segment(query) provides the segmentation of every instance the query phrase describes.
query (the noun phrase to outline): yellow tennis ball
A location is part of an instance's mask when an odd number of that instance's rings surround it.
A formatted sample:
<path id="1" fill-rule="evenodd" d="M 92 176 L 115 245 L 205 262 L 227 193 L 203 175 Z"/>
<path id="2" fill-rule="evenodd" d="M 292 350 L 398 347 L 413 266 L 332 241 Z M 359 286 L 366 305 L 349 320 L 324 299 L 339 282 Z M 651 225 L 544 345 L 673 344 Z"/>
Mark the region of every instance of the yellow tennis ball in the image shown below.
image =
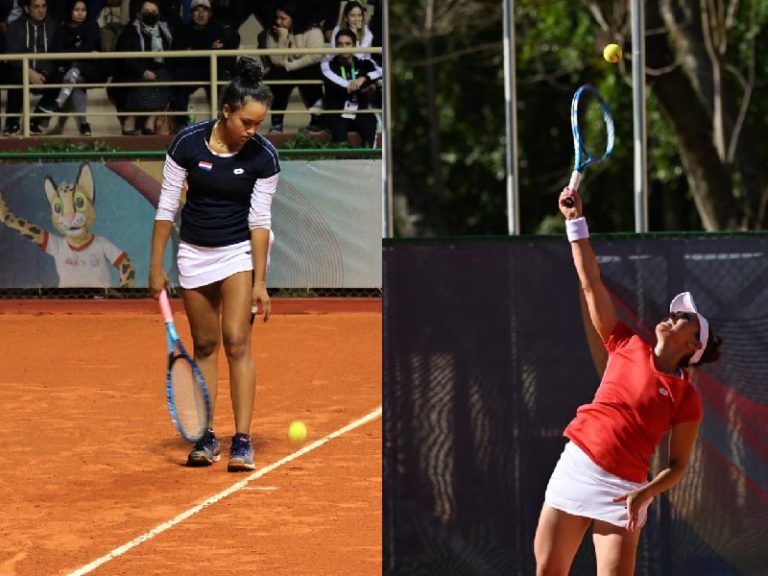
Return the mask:
<path id="1" fill-rule="evenodd" d="M 603 52 L 603 56 L 606 61 L 610 63 L 618 63 L 622 58 L 623 53 L 621 48 L 617 44 L 613 43 L 605 46 Z"/>
<path id="2" fill-rule="evenodd" d="M 290 440 L 297 443 L 302 442 L 306 439 L 307 435 L 307 428 L 305 424 L 301 421 L 294 421 L 289 425 L 288 435 Z"/>

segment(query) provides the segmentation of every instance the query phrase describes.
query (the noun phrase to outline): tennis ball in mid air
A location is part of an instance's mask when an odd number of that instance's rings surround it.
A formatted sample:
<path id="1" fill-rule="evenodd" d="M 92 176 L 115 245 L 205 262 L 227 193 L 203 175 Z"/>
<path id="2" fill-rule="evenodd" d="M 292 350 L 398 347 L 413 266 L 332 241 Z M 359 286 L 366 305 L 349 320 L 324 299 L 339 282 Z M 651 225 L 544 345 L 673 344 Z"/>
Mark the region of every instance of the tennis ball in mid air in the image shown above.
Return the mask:
<path id="1" fill-rule="evenodd" d="M 305 424 L 301 421 L 294 421 L 289 425 L 288 435 L 290 440 L 297 443 L 302 442 L 306 439 L 307 435 L 307 428 Z"/>
<path id="2" fill-rule="evenodd" d="M 610 63 L 618 63 L 622 58 L 622 49 L 617 44 L 613 43 L 605 46 L 603 52 L 603 56 L 606 61 Z"/>

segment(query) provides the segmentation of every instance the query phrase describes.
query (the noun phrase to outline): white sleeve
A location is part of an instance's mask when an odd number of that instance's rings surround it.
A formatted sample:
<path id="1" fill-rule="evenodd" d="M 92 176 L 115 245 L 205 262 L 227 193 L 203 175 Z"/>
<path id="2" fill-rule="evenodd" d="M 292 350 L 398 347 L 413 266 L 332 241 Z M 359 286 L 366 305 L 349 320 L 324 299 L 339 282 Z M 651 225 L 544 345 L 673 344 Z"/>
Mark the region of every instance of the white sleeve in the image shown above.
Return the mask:
<path id="1" fill-rule="evenodd" d="M 330 66 L 331 60 L 326 58 L 321 64 L 321 71 L 323 75 L 329 80 L 334 83 L 344 88 L 348 88 L 349 81 L 345 79 L 341 76 L 336 73 Z"/>
<path id="2" fill-rule="evenodd" d="M 181 201 L 182 189 L 187 175 L 187 171 L 176 163 L 170 156 L 166 155 L 161 190 L 155 217 L 155 220 L 165 220 L 174 221 Z"/>
<path id="3" fill-rule="evenodd" d="M 373 70 L 364 75 L 368 78 L 369 82 L 375 82 L 382 78 L 383 72 L 382 68 L 378 64 L 376 61 L 369 57 L 368 61 L 373 65 Z"/>
<path id="4" fill-rule="evenodd" d="M 251 197 L 251 203 L 248 220 L 249 224 L 249 229 L 262 228 L 271 229 L 271 204 L 278 185 L 279 173 L 268 178 L 256 180 Z"/>

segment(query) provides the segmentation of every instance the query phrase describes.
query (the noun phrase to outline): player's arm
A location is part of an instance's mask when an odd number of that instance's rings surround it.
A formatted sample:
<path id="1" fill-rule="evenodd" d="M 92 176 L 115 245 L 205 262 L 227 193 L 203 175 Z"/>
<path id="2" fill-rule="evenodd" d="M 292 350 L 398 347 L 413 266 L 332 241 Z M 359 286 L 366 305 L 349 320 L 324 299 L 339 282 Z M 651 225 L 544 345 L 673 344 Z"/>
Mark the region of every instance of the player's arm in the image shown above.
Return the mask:
<path id="1" fill-rule="evenodd" d="M 166 220 L 155 220 L 153 227 L 149 268 L 149 290 L 152 297 L 157 299 L 160 293 L 165 287 L 168 280 L 167 275 L 164 269 L 164 259 L 165 249 L 173 227 L 173 222 Z"/>
<path id="2" fill-rule="evenodd" d="M 559 201 L 560 210 L 567 220 L 566 225 L 572 232 L 568 233 L 571 240 L 572 256 L 586 303 L 591 321 L 603 341 L 607 341 L 618 322 L 618 316 L 609 294 L 602 280 L 598 263 L 589 239 L 585 220 L 583 220 L 581 198 L 575 190 L 567 188 L 562 191 Z M 570 206 L 568 199 L 573 201 Z"/>
<path id="3" fill-rule="evenodd" d="M 270 229 L 266 228 L 253 228 L 250 232 L 251 236 L 252 254 L 254 271 L 252 297 L 252 301 L 257 310 L 262 311 L 265 323 L 271 314 L 271 303 L 266 285 L 267 269 L 267 262 L 269 250 L 270 236 Z"/>
<path id="4" fill-rule="evenodd" d="M 181 201 L 182 192 L 186 185 L 187 172 L 167 155 L 164 170 L 164 176 L 153 228 L 149 268 L 149 290 L 152 297 L 157 299 L 160 293 L 165 287 L 168 281 L 167 275 L 164 269 L 164 258 L 166 246 L 173 229 L 173 222 Z"/>
<path id="5" fill-rule="evenodd" d="M 669 457 L 667 467 L 660 471 L 652 481 L 644 487 L 646 495 L 651 498 L 669 489 L 679 482 L 685 475 L 689 464 L 694 445 L 698 435 L 700 421 L 690 421 L 673 425 L 670 432 L 669 449 Z"/>
<path id="6" fill-rule="evenodd" d="M 638 513 L 642 506 L 656 496 L 670 489 L 675 485 L 685 476 L 696 439 L 697 439 L 700 421 L 691 421 L 672 425 L 669 444 L 669 457 L 667 467 L 662 470 L 647 484 L 640 489 L 616 498 L 615 502 L 625 500 L 629 517 L 628 529 L 633 530 L 638 518 Z"/>
<path id="7" fill-rule="evenodd" d="M 269 319 L 271 312 L 271 304 L 266 285 L 270 244 L 271 218 L 271 203 L 277 188 L 279 174 L 275 174 L 269 178 L 259 179 L 255 182 L 251 200 L 251 206 L 248 217 L 250 230 L 254 271 L 254 281 L 252 295 L 253 304 L 261 311 L 265 322 Z"/>

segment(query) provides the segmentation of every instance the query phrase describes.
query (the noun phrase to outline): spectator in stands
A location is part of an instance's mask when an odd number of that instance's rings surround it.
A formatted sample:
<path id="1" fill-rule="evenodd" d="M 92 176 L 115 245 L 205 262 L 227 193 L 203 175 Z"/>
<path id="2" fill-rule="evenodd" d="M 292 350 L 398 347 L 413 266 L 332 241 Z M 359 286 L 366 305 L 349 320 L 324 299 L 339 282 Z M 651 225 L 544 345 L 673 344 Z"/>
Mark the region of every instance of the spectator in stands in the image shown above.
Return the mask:
<path id="1" fill-rule="evenodd" d="M 54 35 L 59 25 L 48 16 L 46 0 L 22 0 L 23 16 L 8 24 L 6 39 L 5 52 L 11 54 L 34 53 L 47 53 L 52 51 Z M 38 59 L 30 59 L 29 80 L 34 93 L 42 92 L 41 103 L 51 106 L 56 94 L 50 89 L 45 90 L 41 88 L 47 84 L 59 83 L 61 78 L 55 61 Z M 6 108 L 6 122 L 4 134 L 17 134 L 20 130 L 20 116 L 23 103 L 22 89 L 8 89 Z M 22 84 L 22 61 L 9 61 L 7 66 L 6 81 L 10 84 Z M 34 117 L 30 122 L 30 133 L 35 134 L 42 134 L 42 126 L 47 124 L 48 118 Z M 39 105 L 34 112 L 40 113 L 41 109 Z"/>
<path id="2" fill-rule="evenodd" d="M 279 112 L 272 112 L 270 132 L 283 132 L 284 115 L 281 111 L 287 108 L 290 96 L 294 88 L 298 87 L 304 105 L 310 110 L 321 103 L 323 93 L 321 85 L 302 83 L 307 80 L 322 80 L 320 64 L 323 58 L 323 54 L 296 54 L 273 55 L 269 57 L 270 68 L 266 80 L 291 81 L 287 84 L 276 84 L 271 86 L 274 96 L 273 108 Z M 267 48 L 315 49 L 324 47 L 323 34 L 319 28 L 311 27 L 292 0 L 285 0 L 276 8 L 276 21 L 266 39 Z M 311 132 L 323 132 L 321 117 L 312 113 L 310 123 L 306 128 Z"/>
<path id="3" fill-rule="evenodd" d="M 608 355 L 601 382 L 591 403 L 580 407 L 563 434 L 569 439 L 549 481 L 534 541 L 537 575 L 569 573 L 570 566 L 591 524 L 598 574 L 633 575 L 638 542 L 652 499 L 668 490 L 685 476 L 703 415 L 702 403 L 699 393 L 691 382 L 688 369 L 718 360 L 721 340 L 713 334 L 705 317 L 699 313 L 691 294 L 685 291 L 672 299 L 667 316 L 655 326 L 655 341 L 645 341 L 620 319 L 612 299 L 601 277 L 599 264 L 591 244 L 587 225 L 582 213 L 582 201 L 575 189 L 565 188 L 559 196 L 559 208 L 564 217 L 574 263 L 590 320 Z M 649 482 L 650 460 L 662 441 L 668 442 L 668 452 L 659 472 Z"/>
<path id="4" fill-rule="evenodd" d="M 173 35 L 182 22 L 182 16 L 183 4 L 182 0 L 158 0 L 158 4 L 160 8 L 160 21 L 165 22 L 170 30 Z M 123 0 L 123 2 L 128 4 L 129 14 L 134 15 L 142 9 L 143 0 Z"/>
<path id="5" fill-rule="evenodd" d="M 381 17 L 382 13 L 382 0 L 354 0 L 361 4 L 363 15 L 363 21 L 371 33 L 372 39 L 371 44 L 365 43 L 365 36 L 358 35 L 362 46 L 382 47 L 381 39 L 382 29 Z M 335 26 L 344 27 L 343 13 L 347 4 L 347 0 L 327 0 L 328 7 L 323 26 L 324 34 L 327 42 L 332 42 L 335 35 Z M 380 54 L 368 55 L 381 66 L 382 64 L 382 59 Z"/>
<path id="6" fill-rule="evenodd" d="M 344 110 L 344 114 L 325 114 L 325 121 L 334 142 L 347 142 L 349 130 L 358 132 L 364 147 L 375 147 L 377 119 L 373 113 L 358 113 L 371 107 L 370 98 L 376 91 L 376 82 L 382 77 L 382 71 L 374 61 L 369 58 L 360 58 L 351 53 L 335 55 L 331 60 L 325 60 L 322 64 L 325 94 L 323 103 L 325 110 Z M 353 48 L 358 44 L 353 30 L 341 28 L 333 39 L 337 48 Z"/>
<path id="7" fill-rule="evenodd" d="M 364 21 L 365 13 L 362 4 L 354 0 L 349 0 L 344 7 L 341 20 L 341 24 L 334 27 L 332 31 L 331 40 L 332 47 L 337 47 L 335 41 L 336 35 L 340 29 L 345 28 L 352 31 L 357 39 L 355 46 L 366 47 L 371 47 L 373 40 L 373 34 Z M 367 52 L 356 53 L 357 58 L 369 58 L 372 56 Z"/>
<path id="8" fill-rule="evenodd" d="M 76 86 L 80 83 L 101 83 L 106 81 L 106 71 L 102 60 L 55 61 L 62 76 L 62 82 L 70 85 L 60 89 L 51 109 L 47 109 L 45 103 L 39 104 L 42 111 L 50 113 L 62 111 L 66 102 L 71 101 L 72 107 L 79 120 L 79 131 L 82 136 L 91 135 L 91 128 L 86 116 L 87 102 L 86 90 Z M 101 36 L 99 26 L 95 20 L 87 18 L 87 5 L 85 0 L 71 0 L 69 18 L 57 31 L 54 37 L 54 52 L 78 53 L 99 52 L 101 45 Z"/>
<path id="9" fill-rule="evenodd" d="M 240 42 L 239 33 L 230 27 L 213 20 L 210 0 L 191 0 L 192 21 L 188 24 L 182 25 L 173 38 L 172 50 L 201 50 L 238 49 Z M 190 96 L 202 86 L 210 103 L 210 59 L 207 57 L 178 59 L 174 60 L 173 75 L 176 81 L 198 81 L 196 86 L 178 86 L 173 88 L 173 97 L 172 110 L 179 112 L 187 112 Z M 218 58 L 218 80 L 231 80 L 237 64 L 236 57 Z M 174 116 L 175 131 L 183 129 L 188 123 L 188 116 Z M 216 103 L 211 103 L 212 110 L 216 108 Z"/>
<path id="10" fill-rule="evenodd" d="M 144 0 L 135 19 L 121 31 L 117 44 L 117 51 L 156 52 L 170 50 L 172 43 L 172 34 L 166 22 L 160 20 L 160 6 L 157 0 Z M 158 112 L 167 110 L 171 100 L 171 92 L 168 86 L 153 86 L 149 85 L 132 88 L 109 88 L 109 94 L 119 112 Z M 162 82 L 171 80 L 171 76 L 164 58 L 159 56 L 154 58 L 130 58 L 122 60 L 113 77 L 114 82 Z M 147 115 L 121 117 L 123 135 L 154 134 L 154 130 L 147 125 Z"/>
<path id="11" fill-rule="evenodd" d="M 308 22 L 309 27 L 317 27 L 322 30 L 325 17 L 327 13 L 331 10 L 330 5 L 335 6 L 334 23 L 338 14 L 338 4 L 339 0 L 295 0 L 297 4 L 297 10 L 303 14 L 306 22 Z M 270 30 L 274 22 L 275 14 L 275 9 L 277 4 L 276 0 L 259 0 L 261 1 L 251 3 L 252 8 L 252 12 L 263 29 Z M 224 7 L 225 3 L 230 5 L 237 4 L 237 0 L 214 0 L 214 9 L 218 15 L 220 13 L 216 11 L 217 3 Z"/>

